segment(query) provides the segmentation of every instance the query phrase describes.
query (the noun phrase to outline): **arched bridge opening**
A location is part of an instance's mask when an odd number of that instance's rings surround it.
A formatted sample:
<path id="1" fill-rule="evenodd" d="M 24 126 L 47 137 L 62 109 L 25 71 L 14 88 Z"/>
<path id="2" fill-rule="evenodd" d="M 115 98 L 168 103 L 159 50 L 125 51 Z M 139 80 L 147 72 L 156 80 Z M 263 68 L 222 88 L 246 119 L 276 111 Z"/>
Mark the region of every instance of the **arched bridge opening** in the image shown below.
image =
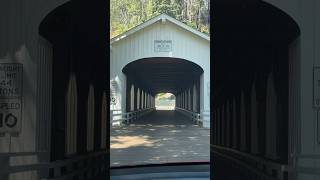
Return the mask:
<path id="1" fill-rule="evenodd" d="M 126 65 L 122 70 L 126 76 L 127 87 L 126 100 L 126 108 L 127 112 L 146 111 L 154 110 L 155 106 L 155 95 L 161 92 L 166 92 L 175 94 L 176 100 L 175 111 L 180 112 L 187 115 L 188 119 L 196 121 L 196 119 L 192 119 L 200 110 L 200 77 L 203 72 L 202 68 L 196 64 L 186 60 L 177 58 L 159 57 L 147 58 L 134 61 Z M 129 120 L 128 123 L 132 121 Z"/>
<path id="2" fill-rule="evenodd" d="M 199 112 L 200 110 L 200 82 L 203 71 L 201 67 L 194 63 L 184 59 L 165 57 L 154 57 L 141 59 L 128 63 L 122 70 L 126 78 L 126 114 L 125 118 L 120 119 L 121 123 L 111 128 L 111 166 L 117 166 L 126 164 L 153 163 L 163 163 L 196 160 L 209 161 L 209 151 L 204 148 L 209 148 L 209 129 L 203 128 Z M 136 150 L 142 153 L 150 153 L 153 155 L 141 156 L 129 156 L 129 152 L 133 150 L 135 146 L 142 147 L 143 150 Z M 186 151 L 182 147 L 187 148 L 187 142 L 188 142 L 196 145 Z M 196 143 L 197 139 L 201 141 Z M 187 156 L 189 160 L 185 159 Z"/>

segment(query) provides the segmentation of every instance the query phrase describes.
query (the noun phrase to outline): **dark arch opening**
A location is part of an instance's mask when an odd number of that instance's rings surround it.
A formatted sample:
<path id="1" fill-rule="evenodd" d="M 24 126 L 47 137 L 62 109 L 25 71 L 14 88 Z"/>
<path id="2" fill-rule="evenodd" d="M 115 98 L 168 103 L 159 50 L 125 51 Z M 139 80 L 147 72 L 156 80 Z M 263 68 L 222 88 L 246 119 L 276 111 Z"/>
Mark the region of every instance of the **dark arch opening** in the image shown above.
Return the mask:
<path id="1" fill-rule="evenodd" d="M 76 155 L 87 154 L 86 141 L 82 141 L 87 137 L 86 127 L 87 123 L 87 103 L 90 83 L 94 86 L 95 100 L 94 98 L 95 107 L 101 107 L 103 94 L 106 90 L 106 86 L 105 82 L 108 76 L 107 70 L 108 66 L 106 59 L 108 59 L 106 50 L 107 48 L 107 22 L 106 2 L 94 2 L 88 3 L 84 1 L 70 1 L 52 10 L 41 22 L 38 29 L 39 35 L 51 43 L 53 50 L 52 73 L 52 108 L 51 139 L 51 160 L 57 160 L 67 158 L 65 147 L 66 127 L 66 112 L 65 107 L 66 99 L 66 95 L 69 79 L 72 73 L 76 78 L 78 100 L 76 105 L 78 109 L 77 114 L 77 140 Z M 94 150 L 101 150 L 101 108 L 95 108 L 95 112 Z"/>
<path id="2" fill-rule="evenodd" d="M 211 47 L 213 51 L 212 56 L 212 67 L 213 81 L 215 85 L 214 94 L 223 91 L 218 89 L 231 85 L 234 86 L 234 78 L 247 78 L 241 76 L 254 76 L 248 73 L 253 72 L 252 69 L 262 68 L 266 70 L 269 68 L 268 61 L 274 63 L 271 61 L 286 62 L 288 58 L 280 58 L 260 57 L 267 49 L 274 49 L 274 52 L 281 48 L 283 49 L 300 35 L 300 29 L 295 21 L 289 16 L 281 10 L 267 3 L 257 0 L 238 1 L 236 2 L 228 0 L 224 1 L 218 1 L 220 0 L 213 2 L 213 27 L 214 27 Z M 239 80 L 237 84 L 241 83 Z"/>
<path id="3" fill-rule="evenodd" d="M 52 43 L 54 43 L 63 37 L 64 38 L 66 38 L 70 40 L 70 37 L 65 37 L 66 32 L 70 33 L 71 19 L 70 20 L 71 14 L 70 10 L 71 8 L 71 2 L 68 2 L 56 8 L 47 15 L 42 21 L 39 26 L 39 34 L 46 39 Z"/>
<path id="4" fill-rule="evenodd" d="M 126 74 L 129 79 L 133 81 L 136 79 L 141 81 L 136 81 L 137 85 L 147 90 L 154 95 L 161 92 L 166 92 L 171 93 L 175 95 L 182 90 L 190 86 L 193 82 L 197 80 L 203 72 L 203 69 L 198 65 L 190 61 L 184 59 L 165 57 L 154 57 L 152 58 L 146 58 L 137 60 L 130 63 L 125 66 L 122 71 Z"/>
<path id="5" fill-rule="evenodd" d="M 167 57 L 154 57 L 148 58 L 141 59 L 128 63 L 122 70 L 125 74 L 127 78 L 127 94 L 130 94 L 130 88 L 133 83 L 135 88 L 139 88 L 149 93 L 154 97 L 158 93 L 165 92 L 174 94 L 175 96 L 184 90 L 191 88 L 195 85 L 198 90 L 196 95 L 198 100 L 200 99 L 200 75 L 203 74 L 203 69 L 198 65 L 190 61 L 183 59 Z M 127 111 L 131 110 L 130 106 L 131 102 L 130 103 L 131 98 L 127 95 L 126 102 L 126 107 Z M 196 109 L 200 109 L 200 103 L 196 103 L 198 104 Z M 136 97 L 134 100 L 137 101 Z"/>
<path id="6" fill-rule="evenodd" d="M 71 76 L 71 71 L 70 73 L 71 65 L 71 30 L 71 26 L 70 22 L 71 18 L 70 12 L 71 6 L 71 1 L 57 7 L 48 14 L 45 17 L 41 22 L 38 29 L 40 36 L 49 42 L 52 46 L 52 52 L 53 50 L 52 59 L 52 111 L 51 134 L 51 155 L 50 159 L 53 160 L 64 159 L 67 155 L 66 151 L 67 147 L 66 142 L 66 127 L 65 123 L 67 110 L 65 109 L 67 100 L 66 97 L 68 93 L 68 88 Z M 78 78 L 75 76 L 76 80 Z"/>

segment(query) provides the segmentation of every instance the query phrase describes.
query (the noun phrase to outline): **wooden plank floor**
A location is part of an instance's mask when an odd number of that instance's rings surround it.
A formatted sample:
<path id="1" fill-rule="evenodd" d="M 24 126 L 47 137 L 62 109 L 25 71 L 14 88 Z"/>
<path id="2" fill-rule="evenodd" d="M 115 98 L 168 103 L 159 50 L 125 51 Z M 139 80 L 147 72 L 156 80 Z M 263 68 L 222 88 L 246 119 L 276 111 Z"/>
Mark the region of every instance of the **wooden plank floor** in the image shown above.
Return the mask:
<path id="1" fill-rule="evenodd" d="M 175 111 L 169 111 L 163 110 L 161 111 L 155 111 L 127 126 L 117 127 L 112 127 L 111 130 L 110 148 L 111 152 L 110 157 L 110 165 L 115 166 L 162 163 L 173 162 L 210 161 L 210 134 L 209 129 L 199 127 L 191 123 L 191 120 L 186 118 L 186 117 Z"/>

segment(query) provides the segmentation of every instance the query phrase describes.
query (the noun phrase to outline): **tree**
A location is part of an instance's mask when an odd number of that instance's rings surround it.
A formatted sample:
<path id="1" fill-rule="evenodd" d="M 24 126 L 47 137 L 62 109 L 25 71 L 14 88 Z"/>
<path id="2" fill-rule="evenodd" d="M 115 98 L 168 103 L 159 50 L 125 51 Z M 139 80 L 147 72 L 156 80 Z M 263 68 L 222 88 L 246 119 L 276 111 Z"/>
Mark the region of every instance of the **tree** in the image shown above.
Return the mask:
<path id="1" fill-rule="evenodd" d="M 146 21 L 151 18 L 160 14 L 164 13 L 200 31 L 209 34 L 209 22 L 210 0 L 110 0 L 110 34 L 111 38 L 128 30 L 133 27 Z"/>

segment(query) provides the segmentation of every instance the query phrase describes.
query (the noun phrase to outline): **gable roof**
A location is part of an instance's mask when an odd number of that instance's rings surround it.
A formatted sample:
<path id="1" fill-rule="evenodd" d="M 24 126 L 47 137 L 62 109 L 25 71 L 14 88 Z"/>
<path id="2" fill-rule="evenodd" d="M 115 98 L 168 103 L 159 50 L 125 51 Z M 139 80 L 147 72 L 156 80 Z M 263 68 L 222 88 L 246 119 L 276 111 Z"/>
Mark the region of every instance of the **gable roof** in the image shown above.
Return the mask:
<path id="1" fill-rule="evenodd" d="M 180 27 L 202 38 L 208 41 L 210 41 L 210 36 L 207 35 L 185 24 L 171 17 L 166 14 L 162 14 L 157 16 L 156 16 L 141 24 L 137 26 L 136 26 L 129 30 L 111 39 L 110 44 L 111 44 L 120 40 L 134 33 L 159 21 L 165 21 L 167 20 Z"/>

